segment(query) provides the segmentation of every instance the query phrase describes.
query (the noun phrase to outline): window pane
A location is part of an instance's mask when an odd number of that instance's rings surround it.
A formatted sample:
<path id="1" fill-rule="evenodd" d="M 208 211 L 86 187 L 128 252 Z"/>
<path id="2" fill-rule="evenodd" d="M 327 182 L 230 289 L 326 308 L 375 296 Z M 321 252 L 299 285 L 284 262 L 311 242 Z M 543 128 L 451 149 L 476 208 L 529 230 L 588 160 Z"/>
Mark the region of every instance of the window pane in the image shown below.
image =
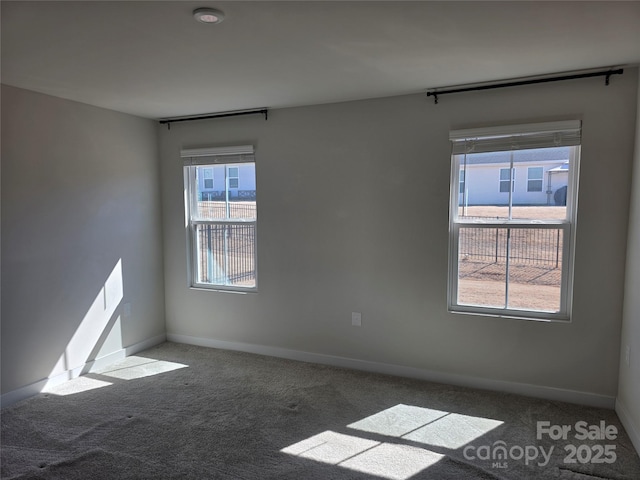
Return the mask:
<path id="1" fill-rule="evenodd" d="M 197 282 L 206 284 L 254 288 L 256 284 L 255 253 L 255 225 L 251 224 L 246 225 L 240 224 L 219 224 L 215 225 L 196 225 Z"/>
<path id="2" fill-rule="evenodd" d="M 508 308 L 552 312 L 558 312 L 560 308 L 562 259 L 563 245 L 563 229 L 536 229 L 518 228 L 510 230 L 509 281 Z"/>
<path id="3" fill-rule="evenodd" d="M 460 227 L 459 232 L 459 247 L 458 294 L 457 303 L 463 305 L 473 305 L 504 308 L 506 304 L 506 228 L 475 228 Z"/>
<path id="4" fill-rule="evenodd" d="M 255 163 L 247 163 L 227 168 L 227 165 L 219 165 L 203 167 L 196 167 L 197 207 L 197 212 L 194 212 L 194 218 L 202 220 L 215 220 L 232 219 L 255 220 L 257 215 L 256 206 Z M 225 184 L 225 170 L 235 172 L 235 178 L 228 178 L 228 189 Z M 207 174 L 213 178 L 206 178 Z"/>
<path id="5" fill-rule="evenodd" d="M 542 180 L 529 180 L 528 183 L 527 191 L 532 192 L 541 192 L 542 190 Z"/>
<path id="6" fill-rule="evenodd" d="M 500 163 L 510 161 L 510 152 L 497 152 L 490 154 L 474 154 L 460 155 L 455 157 L 464 173 L 464 191 L 461 184 L 458 203 L 459 207 L 458 217 L 465 220 L 484 219 L 508 219 L 508 213 L 509 197 L 508 193 L 511 184 L 509 172 L 510 168 L 500 168 Z"/>
<path id="7" fill-rule="evenodd" d="M 512 201 L 511 219 L 534 220 L 565 220 L 567 214 L 566 203 L 570 166 L 572 147 L 554 147 L 533 149 L 460 155 L 454 157 L 458 164 L 464 171 L 464 192 L 460 189 L 458 218 L 467 220 L 480 219 L 509 219 L 509 187 L 513 193 L 511 197 Z M 512 160 L 514 166 L 512 174 L 513 182 L 510 181 L 509 165 Z"/>
<path id="8" fill-rule="evenodd" d="M 543 174 L 543 167 L 529 167 L 528 170 L 528 179 L 531 180 L 542 180 Z"/>

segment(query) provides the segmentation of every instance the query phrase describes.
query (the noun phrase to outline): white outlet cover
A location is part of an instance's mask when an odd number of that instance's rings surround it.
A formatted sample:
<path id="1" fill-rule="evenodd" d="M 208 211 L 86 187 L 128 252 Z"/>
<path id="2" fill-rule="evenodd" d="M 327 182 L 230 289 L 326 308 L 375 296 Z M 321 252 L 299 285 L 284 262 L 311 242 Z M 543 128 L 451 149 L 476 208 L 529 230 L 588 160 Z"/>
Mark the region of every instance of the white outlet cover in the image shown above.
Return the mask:
<path id="1" fill-rule="evenodd" d="M 362 314 L 359 312 L 352 312 L 352 326 L 361 326 L 362 324 Z"/>

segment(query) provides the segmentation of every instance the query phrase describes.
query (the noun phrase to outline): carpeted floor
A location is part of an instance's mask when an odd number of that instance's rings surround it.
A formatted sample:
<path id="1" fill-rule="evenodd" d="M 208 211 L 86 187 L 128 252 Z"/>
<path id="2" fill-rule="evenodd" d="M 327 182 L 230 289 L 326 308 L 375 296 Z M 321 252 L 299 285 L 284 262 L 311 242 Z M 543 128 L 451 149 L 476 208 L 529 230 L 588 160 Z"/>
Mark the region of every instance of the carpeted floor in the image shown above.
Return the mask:
<path id="1" fill-rule="evenodd" d="M 640 479 L 640 460 L 613 411 L 366 373 L 254 355 L 170 343 L 166 343 L 130 358 L 99 373 L 92 373 L 2 410 L 1 451 L 1 477 L 9 479 L 290 479 L 301 480 L 370 479 L 416 480 L 421 479 Z M 582 439 L 583 429 L 593 436 L 607 433 L 610 438 Z M 549 438 L 565 425 L 566 438 Z M 548 430 L 537 432 L 538 422 L 547 422 Z"/>

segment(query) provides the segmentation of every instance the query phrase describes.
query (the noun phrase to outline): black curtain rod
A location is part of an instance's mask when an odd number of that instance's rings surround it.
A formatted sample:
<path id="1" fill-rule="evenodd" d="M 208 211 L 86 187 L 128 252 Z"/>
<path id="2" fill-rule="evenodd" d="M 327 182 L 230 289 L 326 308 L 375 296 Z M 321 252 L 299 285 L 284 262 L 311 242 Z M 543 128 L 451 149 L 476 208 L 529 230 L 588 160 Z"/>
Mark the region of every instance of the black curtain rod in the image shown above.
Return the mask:
<path id="1" fill-rule="evenodd" d="M 605 85 L 609 85 L 611 75 L 620 75 L 625 71 L 621 68 L 619 69 L 611 69 L 604 71 L 581 73 L 545 78 L 531 79 L 493 84 L 468 87 L 464 87 L 447 90 L 439 90 L 435 89 L 431 91 L 427 92 L 427 97 L 433 96 L 436 104 L 438 103 L 438 96 L 448 94 L 485 90 L 509 87 L 551 82 L 603 76 L 606 76 Z"/>
<path id="2" fill-rule="evenodd" d="M 169 129 L 171 123 L 200 120 L 218 118 L 238 116 L 246 115 L 261 114 L 265 115 L 265 120 L 269 119 L 268 118 L 268 109 L 264 108 L 263 109 L 249 110 L 242 111 L 224 112 L 212 114 L 200 115 L 185 117 L 180 117 L 163 119 L 159 120 L 159 124 L 167 124 Z"/>

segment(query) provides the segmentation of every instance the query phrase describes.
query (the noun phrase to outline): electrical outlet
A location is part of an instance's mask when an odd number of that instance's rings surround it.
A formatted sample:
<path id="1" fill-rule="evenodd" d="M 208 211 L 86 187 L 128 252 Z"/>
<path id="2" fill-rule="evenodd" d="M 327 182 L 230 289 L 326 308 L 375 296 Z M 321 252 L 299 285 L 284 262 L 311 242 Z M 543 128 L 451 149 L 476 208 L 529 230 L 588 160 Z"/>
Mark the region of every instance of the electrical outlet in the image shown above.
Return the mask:
<path id="1" fill-rule="evenodd" d="M 131 304 L 127 302 L 128 303 L 124 303 L 123 308 L 123 316 L 130 316 L 131 314 Z"/>
<path id="2" fill-rule="evenodd" d="M 626 346 L 625 355 L 625 361 L 627 366 L 630 366 L 630 346 L 628 345 Z"/>
<path id="3" fill-rule="evenodd" d="M 356 326 L 359 327 L 362 325 L 362 314 L 359 312 L 352 312 L 352 326 Z"/>

